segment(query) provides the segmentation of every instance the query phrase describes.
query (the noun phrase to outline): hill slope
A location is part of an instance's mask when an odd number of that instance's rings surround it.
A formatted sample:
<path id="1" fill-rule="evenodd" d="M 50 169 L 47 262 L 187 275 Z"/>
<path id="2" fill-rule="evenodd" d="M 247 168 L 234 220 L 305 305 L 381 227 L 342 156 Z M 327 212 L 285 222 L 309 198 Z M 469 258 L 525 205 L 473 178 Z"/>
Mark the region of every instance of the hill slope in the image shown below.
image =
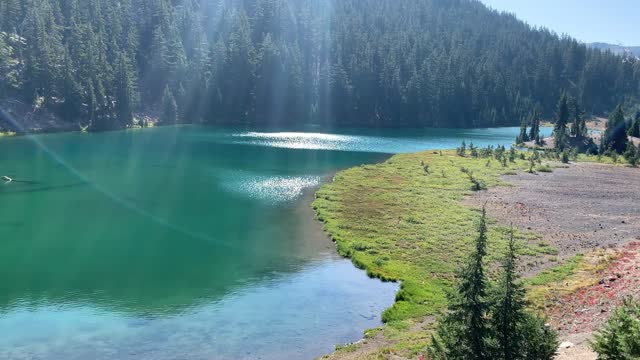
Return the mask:
<path id="1" fill-rule="evenodd" d="M 492 11 L 476 0 L 306 0 L 91 0 L 0 0 L 0 94 L 45 108 L 70 121 L 78 121 L 98 130 L 132 125 L 135 113 L 155 113 L 165 121 L 285 125 L 308 123 L 336 126 L 414 126 L 471 127 L 519 124 L 519 118 L 537 107 L 550 117 L 560 92 L 568 91 L 580 99 L 590 112 L 607 111 L 624 99 L 638 97 L 640 78 L 640 63 L 596 50 L 544 30 L 534 30 L 513 16 Z"/>
<path id="2" fill-rule="evenodd" d="M 599 49 L 604 51 L 608 50 L 617 55 L 632 55 L 630 56 L 640 57 L 640 46 L 626 46 L 604 43 L 595 42 L 597 43 L 592 43 L 588 44 L 589 47 Z"/>

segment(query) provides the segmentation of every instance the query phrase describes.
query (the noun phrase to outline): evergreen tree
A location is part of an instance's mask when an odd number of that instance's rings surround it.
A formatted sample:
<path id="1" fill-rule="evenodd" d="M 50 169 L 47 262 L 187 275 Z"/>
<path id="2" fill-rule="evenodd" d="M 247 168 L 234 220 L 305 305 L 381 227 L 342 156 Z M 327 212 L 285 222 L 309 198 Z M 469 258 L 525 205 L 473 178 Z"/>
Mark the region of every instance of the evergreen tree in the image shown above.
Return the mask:
<path id="1" fill-rule="evenodd" d="M 61 91 L 62 98 L 64 99 L 61 107 L 65 118 L 68 119 L 77 119 L 80 115 L 82 111 L 82 102 L 83 98 L 82 89 L 76 80 L 71 62 L 71 60 L 68 55 L 65 56 L 64 79 Z"/>
<path id="2" fill-rule="evenodd" d="M 490 359 L 490 351 L 488 347 L 489 331 L 488 323 L 486 316 L 489 306 L 487 296 L 487 281 L 484 272 L 484 259 L 486 255 L 487 230 L 486 225 L 486 212 L 483 208 L 478 227 L 478 236 L 475 241 L 475 247 L 461 274 L 455 295 L 450 298 L 449 313 L 441 322 L 437 330 L 437 337 L 432 338 L 434 344 L 429 350 L 431 355 L 436 359 Z"/>
<path id="3" fill-rule="evenodd" d="M 9 45 L 7 42 L 8 35 L 4 32 L 0 32 L 0 95 L 7 91 L 10 84 L 12 82 L 9 75 L 11 67 L 13 53 L 13 49 Z"/>
<path id="4" fill-rule="evenodd" d="M 569 119 L 569 112 L 568 99 L 566 94 L 562 94 L 558 103 L 557 108 L 556 121 L 554 127 L 554 141 L 556 149 L 561 150 L 565 148 L 566 144 L 566 140 L 567 126 Z"/>
<path id="5" fill-rule="evenodd" d="M 624 154 L 623 154 L 625 159 L 627 160 L 632 167 L 636 167 L 638 163 L 640 160 L 640 149 L 637 148 L 633 143 L 629 141 L 627 144 L 627 147 Z"/>
<path id="6" fill-rule="evenodd" d="M 92 83 L 93 82 L 89 82 L 87 88 L 87 101 L 86 99 L 87 107 L 86 120 L 90 126 L 93 125 L 96 120 L 98 107 L 98 102 L 95 93 L 94 87 Z"/>
<path id="7" fill-rule="evenodd" d="M 521 121 L 520 132 L 516 140 L 516 144 L 521 144 L 525 142 L 529 141 L 529 139 L 527 131 L 527 124 L 525 119 L 523 118 Z"/>
<path id="8" fill-rule="evenodd" d="M 640 111 L 638 111 L 635 116 L 635 117 L 630 126 L 628 131 L 628 135 L 634 137 L 640 137 Z"/>
<path id="9" fill-rule="evenodd" d="M 520 358 L 526 360 L 553 360 L 556 356 L 559 344 L 557 333 L 546 324 L 542 318 L 530 312 L 526 312 L 524 318 L 519 326 L 519 332 L 522 336 L 523 342 L 518 354 L 514 359 Z M 510 360 L 506 358 L 503 360 Z"/>
<path id="10" fill-rule="evenodd" d="M 502 265 L 502 276 L 499 281 L 497 287 L 498 293 L 492 315 L 493 328 L 495 329 L 498 344 L 497 351 L 501 359 L 516 359 L 521 352 L 524 339 L 519 327 L 525 317 L 525 292 L 522 286 L 518 281 L 517 270 L 516 266 L 517 258 L 513 228 L 511 229 L 507 253 Z"/>
<path id="11" fill-rule="evenodd" d="M 594 340 L 591 345 L 594 350 L 598 353 L 598 359 L 617 360 L 637 359 L 640 358 L 640 304 L 627 299 L 613 314 L 609 319 L 606 325 L 594 336 Z"/>
<path id="12" fill-rule="evenodd" d="M 605 132 L 603 136 L 602 143 L 605 150 L 609 149 L 621 155 L 626 149 L 628 140 L 626 130 L 626 124 L 624 116 L 624 112 L 620 104 L 612 114 L 607 122 Z"/>
<path id="13" fill-rule="evenodd" d="M 229 122 L 235 124 L 268 122 L 289 125 L 312 122 L 329 126 L 406 127 L 475 127 L 516 125 L 523 116 L 539 110 L 536 120 L 552 117 L 561 91 L 581 100 L 589 113 L 603 113 L 623 101 L 639 100 L 640 61 L 589 48 L 569 37 L 560 37 L 546 30 L 533 28 L 513 17 L 487 9 L 481 2 L 468 0 L 446 1 L 325 0 L 321 1 L 270 0 L 214 1 L 199 0 L 0 0 L 0 95 L 36 104 L 71 122 L 87 113 L 78 109 L 75 93 L 88 102 L 90 81 L 97 99 L 96 120 L 107 128 L 129 125 L 132 112 L 161 113 L 164 86 L 172 88 L 183 121 Z M 126 58 L 128 85 L 122 87 L 121 54 Z M 539 125 L 532 121 L 528 138 L 539 142 Z"/>
<path id="14" fill-rule="evenodd" d="M 166 123 L 173 124 L 178 121 L 178 109 L 177 104 L 172 92 L 167 85 L 165 88 L 162 100 L 163 106 L 163 112 L 161 120 Z"/>
<path id="15" fill-rule="evenodd" d="M 131 71 L 125 54 L 121 53 L 118 60 L 116 79 L 116 108 L 117 120 L 120 126 L 127 126 L 133 123 L 134 92 Z"/>
<path id="16" fill-rule="evenodd" d="M 502 265 L 502 272 L 496 288 L 494 300 L 490 301 L 486 296 L 486 282 L 483 271 L 483 265 L 486 248 L 486 216 L 483 208 L 475 250 L 470 257 L 466 266 L 460 277 L 460 281 L 455 294 L 451 296 L 448 311 L 439 321 L 430 345 L 427 350 L 430 357 L 435 360 L 469 359 L 536 360 L 552 360 L 555 356 L 558 346 L 557 334 L 544 323 L 543 319 L 526 310 L 525 291 L 517 275 L 516 263 L 517 259 L 513 229 L 510 234 L 507 252 Z"/>
<path id="17" fill-rule="evenodd" d="M 573 101 L 573 121 L 571 129 L 571 135 L 577 138 L 575 139 L 580 139 L 584 138 L 587 134 L 585 115 L 583 110 L 582 110 L 580 105 L 577 101 Z"/>
<path id="18" fill-rule="evenodd" d="M 530 130 L 529 139 L 533 141 L 538 145 L 541 145 L 540 130 L 540 114 L 537 109 L 536 109 L 531 116 L 531 126 Z"/>

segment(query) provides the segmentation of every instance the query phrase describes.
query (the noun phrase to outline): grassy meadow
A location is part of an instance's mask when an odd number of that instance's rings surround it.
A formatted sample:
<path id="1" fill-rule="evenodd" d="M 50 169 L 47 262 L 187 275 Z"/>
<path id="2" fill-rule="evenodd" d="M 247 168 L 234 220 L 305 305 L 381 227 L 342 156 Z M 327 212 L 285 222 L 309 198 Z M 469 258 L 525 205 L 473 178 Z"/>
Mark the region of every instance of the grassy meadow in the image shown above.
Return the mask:
<path id="1" fill-rule="evenodd" d="M 460 156 L 454 151 L 428 151 L 419 153 L 395 155 L 383 163 L 356 167 L 337 173 L 333 182 L 324 186 L 318 191 L 313 205 L 320 220 L 325 222 L 325 229 L 335 241 L 339 253 L 350 258 L 357 267 L 365 269 L 370 276 L 386 280 L 401 281 L 401 288 L 397 294 L 395 304 L 382 314 L 384 336 L 395 343 L 393 351 L 417 354 L 428 342 L 428 332 L 416 327 L 427 315 L 434 315 L 446 307 L 447 293 L 452 287 L 456 273 L 469 253 L 473 239 L 477 236 L 476 225 L 481 211 L 464 206 L 460 200 L 477 190 L 507 184 L 499 177 L 531 169 L 530 154 L 513 156 L 508 160 L 508 150 L 500 160 L 493 155 L 485 157 Z M 524 260 L 539 257 L 553 257 L 557 252 L 534 233 L 516 232 Z M 499 226 L 494 223 L 489 225 L 489 262 L 499 260 L 505 248 L 509 228 Z M 532 168 L 542 171 L 552 171 L 549 166 L 540 161 Z M 535 283 L 541 285 L 555 281 L 558 277 L 546 276 Z M 353 351 L 353 346 L 341 347 L 340 351 Z M 573 268 L 563 270 L 562 274 L 571 272 Z M 372 334 L 367 332 L 365 339 Z"/>

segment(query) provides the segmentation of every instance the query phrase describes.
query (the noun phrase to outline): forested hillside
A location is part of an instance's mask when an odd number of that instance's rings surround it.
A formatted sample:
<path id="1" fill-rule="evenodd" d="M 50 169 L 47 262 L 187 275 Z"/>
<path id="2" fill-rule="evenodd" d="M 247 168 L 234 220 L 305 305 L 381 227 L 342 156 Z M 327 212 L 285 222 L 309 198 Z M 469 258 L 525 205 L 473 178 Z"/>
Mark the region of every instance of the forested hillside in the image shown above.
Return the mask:
<path id="1" fill-rule="evenodd" d="M 635 100 L 640 92 L 640 62 L 594 49 L 544 30 L 535 30 L 510 15 L 496 12 L 473 0 L 0 0 L 0 98 L 13 98 L 59 115 L 67 121 L 91 125 L 92 130 L 131 126 L 138 114 L 156 114 L 164 121 L 288 125 L 308 123 L 339 126 L 412 126 L 471 127 L 519 124 L 520 118 L 536 108 L 550 117 L 563 90 L 578 98 L 589 112 L 599 113 L 613 109 L 619 102 Z"/>

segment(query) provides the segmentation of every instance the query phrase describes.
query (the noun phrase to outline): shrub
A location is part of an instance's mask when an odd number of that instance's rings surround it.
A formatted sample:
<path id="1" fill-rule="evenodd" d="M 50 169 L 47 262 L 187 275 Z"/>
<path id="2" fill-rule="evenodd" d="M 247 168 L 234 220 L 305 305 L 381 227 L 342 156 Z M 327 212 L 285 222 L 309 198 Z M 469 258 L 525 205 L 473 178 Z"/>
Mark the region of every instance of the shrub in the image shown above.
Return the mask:
<path id="1" fill-rule="evenodd" d="M 640 304 L 627 299 L 623 303 L 614 313 L 603 328 L 594 336 L 594 340 L 591 344 L 592 348 L 598 355 L 598 359 L 636 359 L 640 358 Z"/>
<path id="2" fill-rule="evenodd" d="M 546 165 L 541 165 L 536 168 L 537 173 L 538 172 L 549 173 L 553 171 L 553 170 L 550 166 L 545 164 Z"/>

